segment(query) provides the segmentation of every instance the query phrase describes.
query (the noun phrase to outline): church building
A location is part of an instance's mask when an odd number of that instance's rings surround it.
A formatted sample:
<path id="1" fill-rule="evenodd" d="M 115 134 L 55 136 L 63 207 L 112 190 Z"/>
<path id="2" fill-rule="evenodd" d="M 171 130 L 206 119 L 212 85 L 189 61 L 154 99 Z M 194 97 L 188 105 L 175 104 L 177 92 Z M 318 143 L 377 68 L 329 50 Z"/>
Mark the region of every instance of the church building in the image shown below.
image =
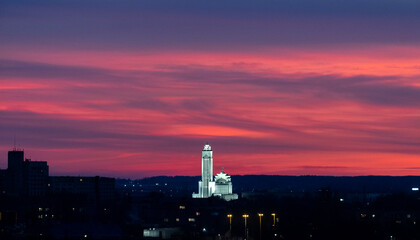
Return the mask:
<path id="1" fill-rule="evenodd" d="M 202 178 L 199 182 L 199 189 L 198 193 L 193 193 L 192 196 L 194 198 L 207 198 L 212 196 L 216 196 L 221 198 L 227 201 L 238 199 L 238 195 L 236 194 L 232 193 L 232 186 L 231 177 L 226 173 L 222 171 L 215 176 L 213 181 L 213 152 L 210 145 L 206 144 L 202 151 Z"/>

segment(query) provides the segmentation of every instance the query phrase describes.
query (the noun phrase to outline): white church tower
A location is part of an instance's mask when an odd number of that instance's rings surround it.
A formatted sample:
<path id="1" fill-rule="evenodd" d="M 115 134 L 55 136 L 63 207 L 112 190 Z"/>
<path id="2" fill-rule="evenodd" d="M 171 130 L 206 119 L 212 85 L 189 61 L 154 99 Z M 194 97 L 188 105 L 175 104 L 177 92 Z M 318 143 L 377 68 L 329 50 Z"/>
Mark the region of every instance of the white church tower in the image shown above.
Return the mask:
<path id="1" fill-rule="evenodd" d="M 225 172 L 219 173 L 216 177 L 218 181 L 213 181 L 213 152 L 210 145 L 207 143 L 204 147 L 202 151 L 202 176 L 201 181 L 199 181 L 199 193 L 193 193 L 192 196 L 194 198 L 208 198 L 212 196 L 217 196 L 228 201 L 231 200 L 237 199 L 238 195 L 232 193 L 232 184 L 229 175 L 224 173 Z"/>
<path id="2" fill-rule="evenodd" d="M 215 183 L 213 180 L 213 152 L 210 145 L 206 144 L 203 149 L 202 152 L 202 177 L 200 182 L 199 180 L 199 193 L 197 194 L 193 193 L 193 198 L 207 198 L 211 196 L 214 191 Z"/>

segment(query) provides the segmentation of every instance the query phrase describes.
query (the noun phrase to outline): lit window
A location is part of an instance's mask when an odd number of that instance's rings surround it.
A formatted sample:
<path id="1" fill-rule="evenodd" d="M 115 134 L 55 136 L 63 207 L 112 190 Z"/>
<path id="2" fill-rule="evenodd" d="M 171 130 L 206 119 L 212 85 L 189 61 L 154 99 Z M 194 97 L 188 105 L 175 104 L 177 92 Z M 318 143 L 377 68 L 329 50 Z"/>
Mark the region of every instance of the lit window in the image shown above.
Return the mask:
<path id="1" fill-rule="evenodd" d="M 359 215 L 362 217 L 360 218 L 365 218 L 367 215 L 363 213 Z"/>
<path id="2" fill-rule="evenodd" d="M 188 218 L 188 221 L 191 222 L 195 222 L 195 218 Z"/>
<path id="3" fill-rule="evenodd" d="M 196 212 L 196 216 L 199 216 L 200 214 L 200 212 Z"/>
<path id="4" fill-rule="evenodd" d="M 179 222 L 181 220 L 178 218 L 176 218 L 176 222 Z"/>
<path id="5" fill-rule="evenodd" d="M 183 209 L 181 210 L 185 209 L 185 206 L 181 205 L 180 207 L 179 205 L 179 209 Z"/>

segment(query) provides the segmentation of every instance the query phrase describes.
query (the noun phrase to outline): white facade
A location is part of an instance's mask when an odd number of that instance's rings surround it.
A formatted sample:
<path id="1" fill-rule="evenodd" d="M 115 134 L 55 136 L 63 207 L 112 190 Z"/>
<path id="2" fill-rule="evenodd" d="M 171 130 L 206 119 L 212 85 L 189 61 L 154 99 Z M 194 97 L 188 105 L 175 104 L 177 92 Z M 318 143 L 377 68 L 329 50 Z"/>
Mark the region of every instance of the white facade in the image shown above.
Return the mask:
<path id="1" fill-rule="evenodd" d="M 222 198 L 228 201 L 230 200 L 237 199 L 238 195 L 232 193 L 232 185 L 231 180 L 229 175 L 223 172 L 217 174 L 213 182 L 213 152 L 210 145 L 206 144 L 202 151 L 202 176 L 201 181 L 199 181 L 199 193 L 193 193 L 192 196 L 194 198 L 207 198 L 213 196 L 217 196 Z"/>
<path id="2" fill-rule="evenodd" d="M 217 196 L 227 201 L 238 199 L 238 195 L 233 193 L 232 192 L 232 186 L 231 177 L 226 173 L 222 172 L 217 174 L 215 178 L 215 191 L 213 192 L 213 196 Z"/>

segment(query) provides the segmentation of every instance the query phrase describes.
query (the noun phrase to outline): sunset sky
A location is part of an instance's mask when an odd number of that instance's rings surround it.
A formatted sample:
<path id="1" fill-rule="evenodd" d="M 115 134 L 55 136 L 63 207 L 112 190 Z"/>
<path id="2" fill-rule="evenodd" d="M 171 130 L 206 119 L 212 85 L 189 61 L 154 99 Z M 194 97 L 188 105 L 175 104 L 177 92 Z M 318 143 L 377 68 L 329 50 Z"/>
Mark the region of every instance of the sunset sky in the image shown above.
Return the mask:
<path id="1" fill-rule="evenodd" d="M 7 151 L 12 149 L 15 135 L 18 144 L 32 160 L 48 161 L 51 175 L 95 175 L 137 178 L 160 175 L 201 175 L 201 148 L 208 141 L 214 151 L 214 172 L 219 172 L 223 166 L 229 174 L 329 175 L 420 175 L 420 1 L 416 0 L 210 0 L 62 0 L 25 1 L 8 0 L 0 2 L 0 169 L 7 168 Z"/>

